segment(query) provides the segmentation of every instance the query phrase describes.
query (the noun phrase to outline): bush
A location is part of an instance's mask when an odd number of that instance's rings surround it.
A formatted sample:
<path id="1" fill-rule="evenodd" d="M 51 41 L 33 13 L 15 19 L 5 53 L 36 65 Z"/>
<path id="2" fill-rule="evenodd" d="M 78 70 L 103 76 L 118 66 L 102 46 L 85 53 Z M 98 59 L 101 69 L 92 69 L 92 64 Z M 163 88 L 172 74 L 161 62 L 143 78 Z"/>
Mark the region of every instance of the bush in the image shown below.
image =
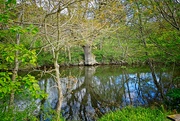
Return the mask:
<path id="1" fill-rule="evenodd" d="M 36 106 L 35 105 L 31 105 L 23 110 L 23 112 L 20 108 L 19 110 L 17 106 L 16 108 L 14 107 L 8 107 L 7 103 L 6 105 L 4 104 L 5 105 L 0 105 L 0 111 L 1 109 L 0 114 L 1 119 L 0 120 L 3 121 L 29 121 L 27 120 L 32 121 L 36 121 L 39 119 L 33 114 L 35 109 L 36 109 Z"/>
<path id="2" fill-rule="evenodd" d="M 167 117 L 166 119 L 167 113 L 163 112 L 162 110 L 156 109 L 147 108 L 137 107 L 127 107 L 121 110 L 118 110 L 105 115 L 98 120 L 99 121 L 168 121 Z"/>
<path id="3" fill-rule="evenodd" d="M 11 107 L 9 107 L 8 104 L 2 104 L 1 99 L 0 101 L 0 121 L 43 121 L 41 120 L 46 121 L 57 121 L 57 116 L 57 112 L 53 109 L 51 107 L 45 108 L 42 106 L 42 110 L 39 110 L 37 107 L 39 106 L 35 103 L 31 101 L 33 100 L 29 101 L 28 105 L 26 105 L 26 103 L 21 104 L 23 105 L 16 106 L 18 105 Z M 64 121 L 66 120 L 61 116 L 63 115 L 61 115 L 59 120 L 58 121 Z"/>
<path id="4" fill-rule="evenodd" d="M 168 92 L 166 95 L 167 97 L 165 101 L 165 103 L 170 110 L 177 110 L 175 111 L 180 112 L 180 89 L 179 88 L 176 88 L 172 89 L 169 91 Z"/>

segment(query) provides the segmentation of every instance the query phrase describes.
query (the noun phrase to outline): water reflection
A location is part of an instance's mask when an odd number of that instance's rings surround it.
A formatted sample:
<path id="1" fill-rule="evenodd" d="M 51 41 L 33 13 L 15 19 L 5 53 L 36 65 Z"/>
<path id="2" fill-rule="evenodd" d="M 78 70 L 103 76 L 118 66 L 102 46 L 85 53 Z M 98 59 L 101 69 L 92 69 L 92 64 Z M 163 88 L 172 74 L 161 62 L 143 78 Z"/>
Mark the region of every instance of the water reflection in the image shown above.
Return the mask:
<path id="1" fill-rule="evenodd" d="M 68 120 L 83 120 L 90 121 L 95 120 L 106 112 L 129 105 L 136 105 L 134 106 L 143 105 L 149 105 L 161 102 L 163 97 L 162 96 L 169 88 L 172 83 L 168 80 L 172 80 L 173 76 L 171 72 L 156 72 L 157 82 L 154 82 L 152 78 L 151 73 L 147 71 L 134 71 L 126 69 L 122 69 L 117 66 L 113 67 L 78 67 L 66 69 L 62 71 L 64 76 L 61 80 L 63 85 L 63 90 L 64 100 L 62 106 L 62 115 Z M 49 104 L 53 109 L 56 106 L 58 99 L 57 89 L 55 87 L 55 83 L 52 78 L 48 78 L 41 81 L 40 82 L 41 87 L 50 95 L 47 100 L 42 103 L 44 104 Z"/>

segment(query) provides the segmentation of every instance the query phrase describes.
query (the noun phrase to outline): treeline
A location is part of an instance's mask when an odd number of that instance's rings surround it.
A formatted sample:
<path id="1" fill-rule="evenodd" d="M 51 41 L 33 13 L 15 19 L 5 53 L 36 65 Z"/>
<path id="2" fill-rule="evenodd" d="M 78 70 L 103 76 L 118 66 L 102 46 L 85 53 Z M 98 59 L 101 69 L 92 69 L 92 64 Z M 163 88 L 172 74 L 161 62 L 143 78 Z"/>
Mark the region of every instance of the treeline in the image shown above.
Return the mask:
<path id="1" fill-rule="evenodd" d="M 37 59 L 36 66 L 51 65 L 54 63 L 55 55 L 58 55 L 57 62 L 62 65 L 83 65 L 106 64 L 125 64 L 144 63 L 149 59 L 150 59 L 156 62 L 165 63 L 178 63 L 180 59 L 179 50 L 180 49 L 179 26 L 178 1 L 164 1 L 158 2 L 153 0 L 147 1 L 142 0 L 137 2 L 132 0 L 121 1 L 80 1 L 66 1 L 68 2 L 59 1 L 60 6 L 57 1 L 53 1 L 46 3 L 43 1 L 26 1 L 16 2 L 15 0 L 11 1 L 7 1 L 1 0 L 1 37 L 1 50 L 9 50 L 12 52 L 14 45 L 18 46 L 16 42 L 18 33 L 21 37 L 19 37 L 19 44 L 28 50 L 32 50 L 36 52 L 36 57 Z M 14 53 L 7 56 L 9 57 L 2 56 L 0 57 L 1 61 L 1 65 L 7 65 L 9 58 L 13 61 Z M 11 47 L 3 47 L 3 44 L 12 45 Z M 1 51 L 3 56 L 5 52 Z M 7 67 L 13 67 L 13 64 Z M 58 52 L 57 54 L 53 52 Z"/>

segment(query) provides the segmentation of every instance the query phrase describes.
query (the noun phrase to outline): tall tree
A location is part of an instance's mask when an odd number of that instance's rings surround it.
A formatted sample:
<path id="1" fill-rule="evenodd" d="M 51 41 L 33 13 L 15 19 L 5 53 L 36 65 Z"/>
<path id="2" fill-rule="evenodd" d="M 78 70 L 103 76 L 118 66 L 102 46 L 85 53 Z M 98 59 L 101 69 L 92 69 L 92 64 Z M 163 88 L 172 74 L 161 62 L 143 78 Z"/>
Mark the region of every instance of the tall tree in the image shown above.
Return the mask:
<path id="1" fill-rule="evenodd" d="M 97 1 L 91 0 L 93 1 L 84 1 L 80 2 L 76 5 L 75 6 L 77 7 L 71 7 L 75 10 L 76 18 L 73 19 L 75 27 L 72 31 L 77 34 L 76 34 L 75 39 L 76 37 L 79 42 L 77 43 L 80 44 L 82 47 L 84 51 L 84 64 L 87 65 L 93 65 L 97 63 L 95 59 L 95 57 L 92 52 L 92 46 L 94 45 L 94 41 L 100 36 L 103 36 L 103 34 L 107 34 L 113 28 L 117 28 L 117 24 L 125 18 L 125 16 L 123 12 L 123 8 L 121 4 L 118 0 L 110 1 Z M 73 11 L 72 8 L 71 11 Z"/>
<path id="2" fill-rule="evenodd" d="M 49 49 L 52 54 L 52 61 L 54 65 L 55 73 L 55 74 L 54 78 L 57 84 L 58 93 L 58 97 L 59 97 L 56 109 L 57 113 L 57 117 L 56 120 L 60 120 L 60 115 L 61 107 L 63 99 L 62 88 L 60 77 L 60 73 L 59 69 L 60 69 L 58 61 L 60 53 L 64 48 L 66 44 L 68 44 L 71 40 L 69 36 L 71 35 L 71 32 L 69 28 L 71 28 L 71 23 L 69 23 L 74 16 L 74 14 L 68 14 L 67 7 L 72 4 L 79 1 L 73 0 L 75 1 L 52 1 L 49 3 L 51 7 L 47 12 L 45 15 L 44 20 L 44 30 L 45 38 L 44 43 L 45 41 L 45 47 Z"/>

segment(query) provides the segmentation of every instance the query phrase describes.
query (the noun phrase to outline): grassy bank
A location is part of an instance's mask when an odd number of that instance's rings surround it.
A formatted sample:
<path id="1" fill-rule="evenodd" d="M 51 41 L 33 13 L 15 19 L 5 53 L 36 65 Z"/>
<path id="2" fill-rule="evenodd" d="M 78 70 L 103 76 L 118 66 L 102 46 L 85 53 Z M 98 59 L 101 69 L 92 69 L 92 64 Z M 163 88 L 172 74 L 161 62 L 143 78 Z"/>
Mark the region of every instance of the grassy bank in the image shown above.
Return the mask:
<path id="1" fill-rule="evenodd" d="M 169 119 L 167 119 L 167 115 L 171 114 L 169 113 L 171 112 L 166 112 L 163 108 L 159 109 L 155 108 L 151 108 L 135 107 L 127 107 L 121 110 L 118 110 L 114 112 L 111 112 L 101 117 L 98 121 L 169 121 Z"/>

